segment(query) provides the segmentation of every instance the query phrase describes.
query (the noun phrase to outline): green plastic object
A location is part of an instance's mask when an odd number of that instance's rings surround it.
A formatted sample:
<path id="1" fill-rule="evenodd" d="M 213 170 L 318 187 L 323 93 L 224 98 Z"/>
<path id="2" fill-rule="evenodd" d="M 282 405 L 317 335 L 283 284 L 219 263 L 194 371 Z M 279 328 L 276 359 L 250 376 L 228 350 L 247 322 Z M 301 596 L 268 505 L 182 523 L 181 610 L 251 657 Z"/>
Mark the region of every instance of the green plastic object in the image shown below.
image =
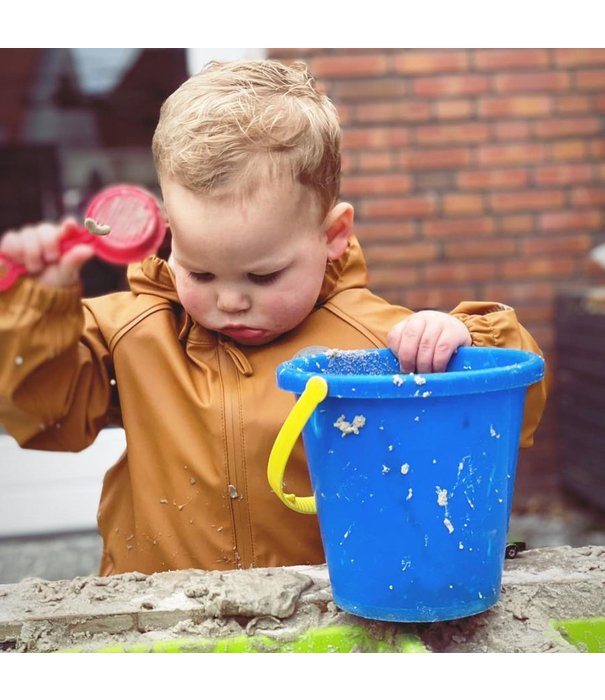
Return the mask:
<path id="1" fill-rule="evenodd" d="M 349 653 L 354 652 L 377 653 L 428 653 L 427 649 L 419 638 L 414 635 L 406 633 L 395 634 L 391 639 L 378 640 L 372 637 L 365 628 L 358 626 L 334 626 L 330 627 L 311 629 L 292 641 L 280 641 L 263 635 L 247 636 L 243 635 L 224 639 L 187 638 L 146 642 L 128 645 L 114 645 L 96 649 L 66 649 L 65 652 L 79 652 L 90 651 L 102 653 L 263 653 Z"/>
<path id="2" fill-rule="evenodd" d="M 582 652 L 595 653 L 605 653 L 605 618 L 600 617 L 596 618 L 574 619 L 553 621 L 551 624 L 569 643 L 575 646 Z"/>

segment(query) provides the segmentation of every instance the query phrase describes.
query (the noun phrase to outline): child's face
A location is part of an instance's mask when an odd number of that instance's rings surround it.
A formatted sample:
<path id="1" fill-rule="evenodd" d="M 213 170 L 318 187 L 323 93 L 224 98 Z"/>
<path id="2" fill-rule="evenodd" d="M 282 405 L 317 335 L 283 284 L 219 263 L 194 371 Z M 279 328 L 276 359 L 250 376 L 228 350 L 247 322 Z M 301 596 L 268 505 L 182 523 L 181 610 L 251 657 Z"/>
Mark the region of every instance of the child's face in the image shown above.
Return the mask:
<path id="1" fill-rule="evenodd" d="M 171 265 L 175 275 L 177 291 L 183 307 L 198 324 L 210 330 L 216 331 L 244 345 L 263 345 L 301 324 L 314 307 L 323 281 L 327 260 L 339 257 L 345 249 L 331 241 L 317 203 L 307 189 L 295 183 L 278 183 L 263 187 L 248 201 L 234 201 L 201 196 L 170 180 L 161 183 L 172 234 Z"/>

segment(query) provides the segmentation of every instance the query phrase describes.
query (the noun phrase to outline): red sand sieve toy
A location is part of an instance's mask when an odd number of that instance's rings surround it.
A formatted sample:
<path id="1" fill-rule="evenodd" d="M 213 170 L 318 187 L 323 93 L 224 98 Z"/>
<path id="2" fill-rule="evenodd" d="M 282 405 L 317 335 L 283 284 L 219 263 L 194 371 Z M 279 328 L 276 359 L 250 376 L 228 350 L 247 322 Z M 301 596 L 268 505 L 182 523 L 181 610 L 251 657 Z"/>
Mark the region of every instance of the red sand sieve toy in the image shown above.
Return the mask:
<path id="1" fill-rule="evenodd" d="M 167 224 L 156 198 L 145 190 L 137 186 L 121 184 L 108 187 L 94 196 L 89 203 L 85 212 L 85 226 L 74 225 L 69 227 L 60 242 L 61 255 L 79 243 L 93 246 L 97 255 L 108 262 L 116 264 L 126 264 L 140 260 L 156 252 L 163 240 L 166 232 Z M 26 267 L 4 254 L 0 253 L 0 291 L 8 290 L 21 276 L 28 274 Z"/>

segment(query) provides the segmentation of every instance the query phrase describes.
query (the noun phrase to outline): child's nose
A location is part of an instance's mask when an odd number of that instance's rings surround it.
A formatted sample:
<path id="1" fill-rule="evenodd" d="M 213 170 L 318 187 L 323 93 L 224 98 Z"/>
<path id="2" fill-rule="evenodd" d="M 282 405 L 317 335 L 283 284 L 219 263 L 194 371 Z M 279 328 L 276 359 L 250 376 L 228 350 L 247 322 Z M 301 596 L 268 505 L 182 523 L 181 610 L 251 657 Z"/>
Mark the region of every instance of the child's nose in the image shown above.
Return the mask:
<path id="1" fill-rule="evenodd" d="M 217 309 L 226 313 L 235 313 L 245 311 L 250 308 L 250 299 L 248 295 L 241 291 L 235 288 L 220 290 L 217 296 Z"/>

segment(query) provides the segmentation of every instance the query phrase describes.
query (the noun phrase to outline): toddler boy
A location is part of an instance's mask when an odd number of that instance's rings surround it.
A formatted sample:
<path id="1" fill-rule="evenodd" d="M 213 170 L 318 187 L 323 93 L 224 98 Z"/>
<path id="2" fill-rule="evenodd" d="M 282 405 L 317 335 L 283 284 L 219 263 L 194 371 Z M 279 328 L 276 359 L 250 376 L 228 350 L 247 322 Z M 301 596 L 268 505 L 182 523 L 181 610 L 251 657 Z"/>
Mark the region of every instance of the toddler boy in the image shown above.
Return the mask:
<path id="1" fill-rule="evenodd" d="M 476 344 L 539 350 L 510 308 L 491 302 L 462 303 L 450 314 L 426 310 L 416 314 L 376 297 L 366 288 L 366 266 L 353 232 L 353 207 L 338 200 L 340 176 L 340 130 L 333 104 L 316 90 L 304 65 L 287 67 L 270 60 L 211 65 L 182 85 L 163 105 L 152 148 L 173 240 L 169 260 L 154 256 L 128 268 L 130 290 L 82 301 L 77 283 L 80 266 L 94 253 L 89 246 L 79 246 L 60 257 L 58 244 L 66 225 L 44 224 L 5 234 L 0 249 L 27 265 L 30 275 L 0 297 L 0 420 L 24 448 L 81 451 L 107 424 L 124 427 L 128 449 L 105 477 L 98 516 L 104 547 L 100 574 L 187 568 L 219 569 L 323 562 L 323 553 L 316 520 L 285 509 L 267 483 L 266 466 L 272 443 L 294 399 L 275 387 L 275 367 L 310 345 L 347 349 L 388 346 L 399 356 L 403 371 L 441 371 L 458 346 Z M 310 491 L 303 448 L 298 444 L 289 462 L 287 490 L 297 494 Z M 522 444 L 529 445 L 543 408 L 543 384 L 528 390 Z"/>

